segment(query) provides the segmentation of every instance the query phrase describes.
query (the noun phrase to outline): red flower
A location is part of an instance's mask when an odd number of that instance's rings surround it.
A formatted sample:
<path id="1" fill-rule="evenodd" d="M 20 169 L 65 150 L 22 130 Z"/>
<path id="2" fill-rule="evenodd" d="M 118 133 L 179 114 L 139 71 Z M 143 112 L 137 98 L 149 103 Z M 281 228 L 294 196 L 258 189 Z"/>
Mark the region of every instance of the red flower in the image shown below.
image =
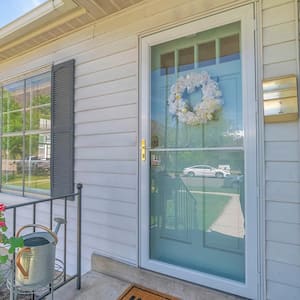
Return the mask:
<path id="1" fill-rule="evenodd" d="M 6 227 L 6 223 L 4 221 L 0 221 L 0 227 Z"/>
<path id="2" fill-rule="evenodd" d="M 4 204 L 2 203 L 0 203 L 0 211 L 5 211 L 6 208 Z"/>

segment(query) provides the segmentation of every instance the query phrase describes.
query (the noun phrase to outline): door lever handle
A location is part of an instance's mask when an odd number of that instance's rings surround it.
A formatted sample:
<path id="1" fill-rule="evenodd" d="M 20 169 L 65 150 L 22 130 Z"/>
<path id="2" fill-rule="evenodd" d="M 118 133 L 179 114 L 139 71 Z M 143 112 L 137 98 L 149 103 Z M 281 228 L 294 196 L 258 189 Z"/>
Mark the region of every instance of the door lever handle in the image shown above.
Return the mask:
<path id="1" fill-rule="evenodd" d="M 143 139 L 141 141 L 141 160 L 144 161 L 146 160 L 146 141 L 147 140 Z"/>

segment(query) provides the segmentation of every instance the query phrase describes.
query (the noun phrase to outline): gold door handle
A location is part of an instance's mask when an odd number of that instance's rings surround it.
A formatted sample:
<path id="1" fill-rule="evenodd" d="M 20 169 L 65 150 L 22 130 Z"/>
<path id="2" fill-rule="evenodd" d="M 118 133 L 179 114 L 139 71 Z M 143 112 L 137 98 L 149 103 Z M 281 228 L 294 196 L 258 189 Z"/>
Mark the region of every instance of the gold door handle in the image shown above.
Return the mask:
<path id="1" fill-rule="evenodd" d="M 141 160 L 144 161 L 146 160 L 146 141 L 147 140 L 143 139 L 141 141 Z"/>

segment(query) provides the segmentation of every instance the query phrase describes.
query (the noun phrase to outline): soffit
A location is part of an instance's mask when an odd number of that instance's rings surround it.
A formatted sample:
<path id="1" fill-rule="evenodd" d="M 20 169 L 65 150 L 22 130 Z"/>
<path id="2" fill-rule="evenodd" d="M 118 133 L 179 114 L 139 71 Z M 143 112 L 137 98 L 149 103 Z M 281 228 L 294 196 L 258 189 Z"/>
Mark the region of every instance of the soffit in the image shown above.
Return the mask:
<path id="1" fill-rule="evenodd" d="M 144 0 L 64 0 L 64 5 L 57 8 L 48 14 L 1 38 L 0 41 L 0 63 L 27 52 L 37 47 L 49 42 L 78 29 L 90 23 L 118 12 Z"/>

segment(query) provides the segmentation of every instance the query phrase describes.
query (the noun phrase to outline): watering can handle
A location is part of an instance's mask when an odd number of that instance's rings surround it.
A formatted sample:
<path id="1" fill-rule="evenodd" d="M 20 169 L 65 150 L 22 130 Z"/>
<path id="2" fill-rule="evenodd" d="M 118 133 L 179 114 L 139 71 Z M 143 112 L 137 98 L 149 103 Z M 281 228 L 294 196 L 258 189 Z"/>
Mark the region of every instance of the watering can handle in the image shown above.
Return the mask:
<path id="1" fill-rule="evenodd" d="M 19 236 L 21 232 L 22 231 L 27 228 L 31 228 L 30 227 L 42 229 L 46 231 L 50 234 L 51 234 L 54 239 L 56 245 L 58 241 L 57 235 L 48 228 L 45 226 L 37 224 L 29 224 L 27 225 L 26 225 L 22 227 L 17 231 L 16 236 L 16 237 L 20 237 Z"/>
<path id="2" fill-rule="evenodd" d="M 25 248 L 20 249 L 17 255 L 16 260 L 16 265 L 24 277 L 24 279 L 28 279 L 29 271 L 30 270 L 26 271 L 25 270 L 22 265 L 21 262 L 21 258 L 24 252 L 29 252 L 30 254 L 31 250 L 31 249 L 27 247 L 23 247 Z"/>

